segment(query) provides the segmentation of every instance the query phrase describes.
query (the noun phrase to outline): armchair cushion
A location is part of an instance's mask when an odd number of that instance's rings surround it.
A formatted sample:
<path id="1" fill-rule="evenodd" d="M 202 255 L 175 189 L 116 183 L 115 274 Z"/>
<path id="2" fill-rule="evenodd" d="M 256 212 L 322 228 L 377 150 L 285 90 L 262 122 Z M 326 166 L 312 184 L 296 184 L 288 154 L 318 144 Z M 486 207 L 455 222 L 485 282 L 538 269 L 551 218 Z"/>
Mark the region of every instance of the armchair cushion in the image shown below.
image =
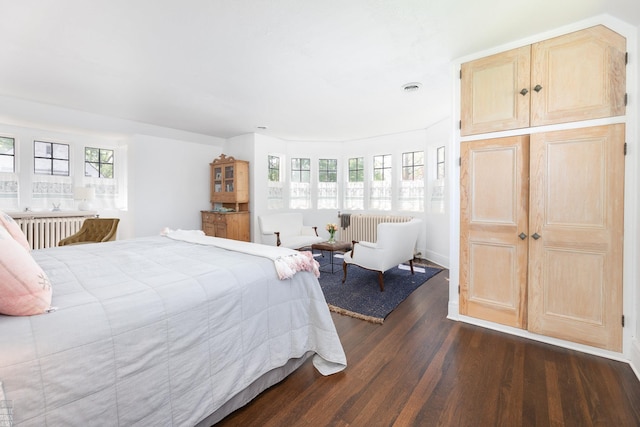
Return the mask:
<path id="1" fill-rule="evenodd" d="M 395 223 L 382 223 L 377 226 L 377 243 L 362 241 L 354 244 L 352 251 L 345 253 L 343 260 L 344 277 L 343 283 L 346 279 L 347 265 L 352 264 L 371 270 L 378 271 L 380 275 L 380 286 L 382 291 L 384 287 L 382 279 L 382 274 L 391 268 L 408 261 L 412 262 L 417 239 L 422 227 L 422 220 L 415 218 L 407 222 Z"/>
<path id="2" fill-rule="evenodd" d="M 119 218 L 89 218 L 84 221 L 80 230 L 73 235 L 61 240 L 58 244 L 60 246 L 76 244 L 112 241 L 116 239 L 117 228 L 119 223 Z"/>
<path id="3" fill-rule="evenodd" d="M 278 246 L 278 237 L 280 241 L 280 246 L 295 249 L 306 247 L 325 240 L 317 235 L 316 227 L 303 225 L 303 215 L 300 213 L 281 213 L 279 214 L 274 214 L 259 216 L 258 220 L 261 233 L 261 243 L 271 245 Z"/>

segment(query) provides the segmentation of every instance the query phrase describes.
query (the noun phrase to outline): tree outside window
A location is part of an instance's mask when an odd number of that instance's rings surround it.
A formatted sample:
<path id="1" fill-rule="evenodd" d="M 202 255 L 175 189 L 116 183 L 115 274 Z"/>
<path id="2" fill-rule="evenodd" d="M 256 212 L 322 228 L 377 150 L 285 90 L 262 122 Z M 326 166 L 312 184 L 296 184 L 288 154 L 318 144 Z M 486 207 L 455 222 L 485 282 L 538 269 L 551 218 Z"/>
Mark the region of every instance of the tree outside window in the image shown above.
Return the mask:
<path id="1" fill-rule="evenodd" d="M 280 182 L 280 158 L 277 156 L 268 155 L 268 180 L 272 182 Z"/>
<path id="2" fill-rule="evenodd" d="M 114 150 L 106 149 L 85 147 L 85 177 L 108 178 L 112 179 L 114 176 Z"/>
<path id="3" fill-rule="evenodd" d="M 391 179 L 391 167 L 392 169 L 391 160 L 392 155 L 378 155 L 373 157 L 374 162 L 373 171 L 373 181 L 385 181 Z"/>

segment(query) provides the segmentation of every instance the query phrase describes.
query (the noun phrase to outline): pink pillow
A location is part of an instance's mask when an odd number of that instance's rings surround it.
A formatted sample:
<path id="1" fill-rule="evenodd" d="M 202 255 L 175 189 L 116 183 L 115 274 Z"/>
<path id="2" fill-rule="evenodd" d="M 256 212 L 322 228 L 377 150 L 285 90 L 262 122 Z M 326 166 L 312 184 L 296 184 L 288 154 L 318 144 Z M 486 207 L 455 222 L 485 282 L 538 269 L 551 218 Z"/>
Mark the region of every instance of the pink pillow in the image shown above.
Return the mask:
<path id="1" fill-rule="evenodd" d="M 25 235 L 22 231 L 19 226 L 12 217 L 5 213 L 0 210 L 0 222 L 8 231 L 11 236 L 22 246 L 29 251 L 32 249 Z"/>
<path id="2" fill-rule="evenodd" d="M 49 279 L 27 250 L 16 241 L 4 226 L 0 224 L 0 314 L 19 316 L 40 314 L 44 313 L 51 307 L 52 291 Z"/>

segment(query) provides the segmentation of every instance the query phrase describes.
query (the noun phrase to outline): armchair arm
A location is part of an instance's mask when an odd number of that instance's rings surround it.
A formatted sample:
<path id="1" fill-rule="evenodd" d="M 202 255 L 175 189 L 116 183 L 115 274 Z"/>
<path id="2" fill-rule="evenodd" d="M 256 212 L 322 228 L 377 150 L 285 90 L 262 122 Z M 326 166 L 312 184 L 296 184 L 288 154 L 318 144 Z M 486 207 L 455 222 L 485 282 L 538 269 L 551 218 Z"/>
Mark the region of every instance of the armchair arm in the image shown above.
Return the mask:
<path id="1" fill-rule="evenodd" d="M 86 232 L 82 231 L 63 239 L 59 241 L 58 246 L 70 245 L 74 244 L 85 243 L 90 243 L 92 242 L 87 242 L 84 237 L 86 234 Z"/>
<path id="2" fill-rule="evenodd" d="M 318 226 L 303 226 L 301 230 L 301 235 L 313 235 L 318 236 L 317 227 Z"/>
<path id="3" fill-rule="evenodd" d="M 278 231 L 265 230 L 261 232 L 262 236 L 262 240 L 261 238 L 263 244 L 273 245 L 280 246 L 280 236 L 279 238 L 280 232 Z"/>

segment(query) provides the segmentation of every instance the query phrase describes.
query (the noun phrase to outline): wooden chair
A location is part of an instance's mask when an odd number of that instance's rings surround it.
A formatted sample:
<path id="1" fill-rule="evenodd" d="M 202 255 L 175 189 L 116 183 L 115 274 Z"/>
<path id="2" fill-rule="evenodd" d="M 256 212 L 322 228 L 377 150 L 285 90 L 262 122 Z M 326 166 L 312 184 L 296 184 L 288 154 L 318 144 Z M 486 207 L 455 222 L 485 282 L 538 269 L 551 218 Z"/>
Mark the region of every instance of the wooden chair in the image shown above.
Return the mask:
<path id="1" fill-rule="evenodd" d="M 119 222 L 119 218 L 89 218 L 84 221 L 80 230 L 76 233 L 62 240 L 57 244 L 59 246 L 90 243 L 94 243 L 112 241 L 116 239 L 116 233 Z"/>

